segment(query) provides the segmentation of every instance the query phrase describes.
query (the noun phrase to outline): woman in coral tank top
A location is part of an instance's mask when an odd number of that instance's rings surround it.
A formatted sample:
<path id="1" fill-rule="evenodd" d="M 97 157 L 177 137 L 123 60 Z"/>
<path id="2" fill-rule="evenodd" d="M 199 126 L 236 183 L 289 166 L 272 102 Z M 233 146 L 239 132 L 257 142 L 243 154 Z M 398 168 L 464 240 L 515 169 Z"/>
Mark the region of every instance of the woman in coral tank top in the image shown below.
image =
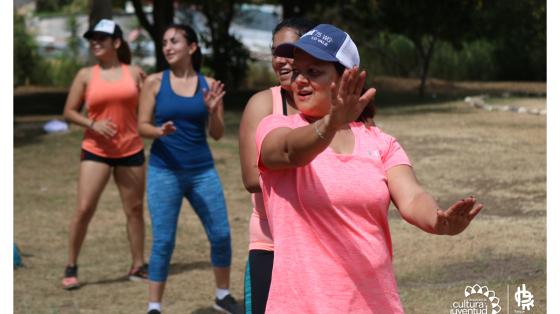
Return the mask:
<path id="1" fill-rule="evenodd" d="M 122 30 L 114 21 L 103 19 L 83 35 L 89 40 L 91 50 L 98 63 L 91 67 L 82 68 L 75 77 L 69 92 L 64 109 L 64 117 L 69 121 L 85 128 L 82 144 L 78 189 L 78 202 L 70 227 L 69 255 L 63 281 L 63 287 L 68 290 L 79 288 L 77 259 L 87 231 L 88 225 L 96 209 L 100 196 L 112 174 L 120 194 L 127 221 L 128 236 L 132 258 L 132 265 L 128 273 L 129 279 L 138 280 L 147 278 L 147 266 L 144 261 L 144 233 L 143 200 L 145 177 L 144 160 L 144 145 L 137 131 L 137 116 L 139 92 L 144 75 L 141 69 L 130 65 L 130 51 L 122 36 Z M 84 116 L 80 111 L 85 102 L 88 114 Z"/>

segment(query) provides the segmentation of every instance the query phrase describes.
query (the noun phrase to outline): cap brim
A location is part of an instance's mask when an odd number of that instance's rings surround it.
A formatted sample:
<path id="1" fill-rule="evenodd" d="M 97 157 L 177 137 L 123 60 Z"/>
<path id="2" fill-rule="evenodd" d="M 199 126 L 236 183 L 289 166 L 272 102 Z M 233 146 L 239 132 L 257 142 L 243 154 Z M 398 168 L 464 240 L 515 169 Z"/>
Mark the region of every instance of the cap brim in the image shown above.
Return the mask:
<path id="1" fill-rule="evenodd" d="M 101 34 L 107 36 L 112 37 L 112 34 L 104 32 L 91 30 L 89 30 L 85 32 L 83 36 L 84 38 L 89 39 L 95 34 Z"/>
<path id="2" fill-rule="evenodd" d="M 287 43 L 279 45 L 274 51 L 274 55 L 282 57 L 293 58 L 295 48 L 300 49 L 305 52 L 317 59 L 324 61 L 333 62 L 338 62 L 337 58 L 320 49 L 313 45 L 302 43 Z"/>

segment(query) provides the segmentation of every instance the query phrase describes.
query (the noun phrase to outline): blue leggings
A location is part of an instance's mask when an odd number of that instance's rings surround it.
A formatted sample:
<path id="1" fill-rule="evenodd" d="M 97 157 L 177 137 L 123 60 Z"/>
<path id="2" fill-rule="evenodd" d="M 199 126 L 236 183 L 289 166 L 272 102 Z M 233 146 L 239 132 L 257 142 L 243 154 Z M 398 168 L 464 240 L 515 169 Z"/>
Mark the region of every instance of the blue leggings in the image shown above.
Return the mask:
<path id="1" fill-rule="evenodd" d="M 149 277 L 150 281 L 162 282 L 166 281 L 168 275 L 170 262 L 175 245 L 177 225 L 183 197 L 187 198 L 202 222 L 211 247 L 211 262 L 214 267 L 229 267 L 231 263 L 231 239 L 226 206 L 220 179 L 214 167 L 197 170 L 172 170 L 149 165 L 147 172 L 147 197 L 149 210 L 152 223 L 152 235 L 153 241 L 151 255 L 149 263 Z"/>

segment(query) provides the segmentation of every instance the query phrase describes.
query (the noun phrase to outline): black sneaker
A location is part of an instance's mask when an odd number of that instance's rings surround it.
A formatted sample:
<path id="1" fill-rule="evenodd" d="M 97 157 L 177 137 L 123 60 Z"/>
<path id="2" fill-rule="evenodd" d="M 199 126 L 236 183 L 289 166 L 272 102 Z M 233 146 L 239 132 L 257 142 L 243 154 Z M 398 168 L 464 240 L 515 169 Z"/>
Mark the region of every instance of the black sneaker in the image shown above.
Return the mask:
<path id="1" fill-rule="evenodd" d="M 154 309 L 150 310 L 147 314 L 161 314 L 161 313 L 160 311 L 156 309 Z"/>
<path id="2" fill-rule="evenodd" d="M 129 280 L 134 281 L 142 281 L 147 279 L 148 277 L 148 264 L 143 264 L 142 266 L 138 267 L 132 267 L 129 272 L 128 275 Z"/>
<path id="3" fill-rule="evenodd" d="M 67 290 L 72 290 L 80 288 L 80 285 L 77 277 L 78 273 L 78 267 L 77 265 L 71 266 L 67 265 L 65 269 L 64 276 L 62 283 L 64 289 Z"/>
<path id="4" fill-rule="evenodd" d="M 229 314 L 243 314 L 244 312 L 242 305 L 237 302 L 231 295 L 232 294 L 228 294 L 227 296 L 220 300 L 217 298 L 215 299 L 215 303 L 213 306 L 214 309 L 221 312 Z"/>

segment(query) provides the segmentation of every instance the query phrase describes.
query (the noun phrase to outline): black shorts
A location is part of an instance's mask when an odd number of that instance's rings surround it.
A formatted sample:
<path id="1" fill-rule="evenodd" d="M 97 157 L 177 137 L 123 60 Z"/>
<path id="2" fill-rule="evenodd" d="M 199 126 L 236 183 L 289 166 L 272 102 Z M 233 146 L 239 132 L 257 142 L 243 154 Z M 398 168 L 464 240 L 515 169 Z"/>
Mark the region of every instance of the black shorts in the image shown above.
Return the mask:
<path id="1" fill-rule="evenodd" d="M 86 150 L 82 149 L 80 159 L 82 161 L 86 160 L 104 163 L 112 167 L 121 166 L 142 166 L 145 162 L 145 157 L 143 149 L 137 153 L 126 157 L 118 158 L 110 158 L 97 155 Z"/>
<path id="2" fill-rule="evenodd" d="M 251 287 L 245 287 L 245 296 L 249 300 L 245 299 L 246 309 L 250 308 L 252 314 L 261 314 L 265 312 L 266 305 L 270 287 L 274 256 L 274 251 L 258 250 L 250 250 L 249 253 L 248 266 L 249 270 L 248 274 L 250 278 L 246 278 L 245 284 Z M 248 296 L 247 290 L 251 291 Z"/>

